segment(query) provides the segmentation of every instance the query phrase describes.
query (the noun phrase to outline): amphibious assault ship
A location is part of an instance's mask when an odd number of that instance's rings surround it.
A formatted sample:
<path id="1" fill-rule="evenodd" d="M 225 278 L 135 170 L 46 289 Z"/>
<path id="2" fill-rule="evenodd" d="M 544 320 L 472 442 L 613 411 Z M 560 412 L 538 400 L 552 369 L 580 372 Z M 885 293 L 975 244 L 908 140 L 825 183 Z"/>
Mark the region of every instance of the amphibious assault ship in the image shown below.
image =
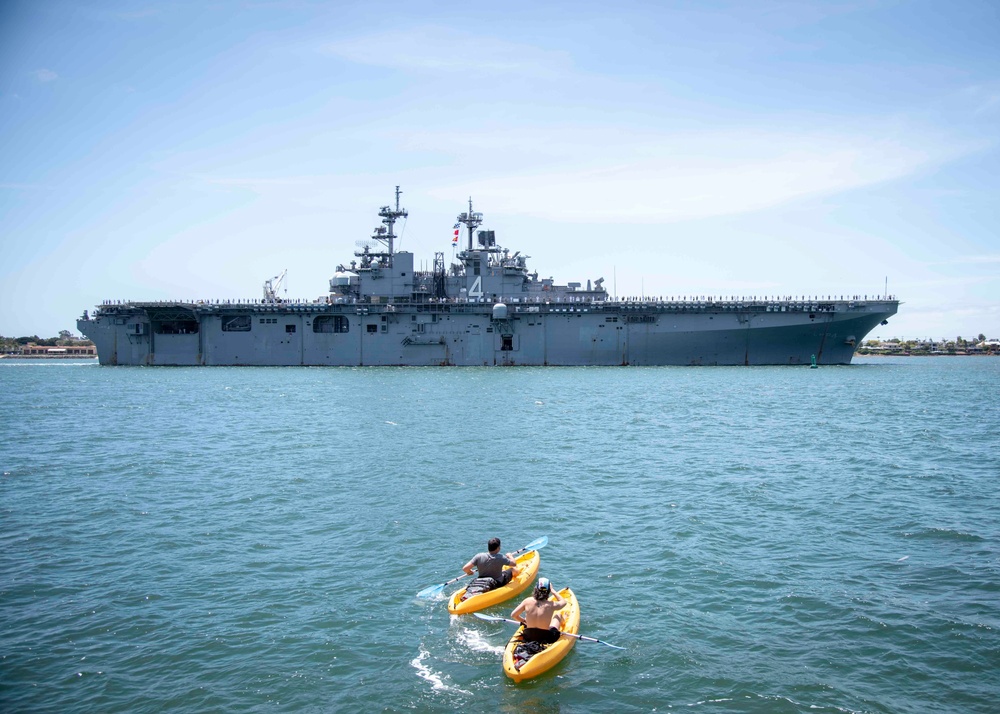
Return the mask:
<path id="1" fill-rule="evenodd" d="M 351 264 L 338 266 L 323 297 L 307 301 L 290 301 L 277 295 L 284 273 L 265 283 L 261 299 L 132 302 L 106 301 L 77 321 L 78 329 L 95 343 L 101 365 L 396 366 L 774 365 L 849 364 L 860 341 L 875 327 L 897 312 L 899 301 L 888 296 L 720 298 L 620 299 L 609 296 L 601 278 L 559 285 L 528 270 L 527 256 L 500 247 L 493 230 L 479 230 L 484 216 L 470 208 L 457 217 L 454 241 L 465 226 L 465 244 L 447 267 L 443 251 L 435 254 L 432 271 L 415 270 L 413 253 L 396 250 L 395 223 L 409 214 L 400 205 L 400 189 L 396 186 L 395 205 L 380 208 L 381 223 L 370 240 L 362 241 Z"/>

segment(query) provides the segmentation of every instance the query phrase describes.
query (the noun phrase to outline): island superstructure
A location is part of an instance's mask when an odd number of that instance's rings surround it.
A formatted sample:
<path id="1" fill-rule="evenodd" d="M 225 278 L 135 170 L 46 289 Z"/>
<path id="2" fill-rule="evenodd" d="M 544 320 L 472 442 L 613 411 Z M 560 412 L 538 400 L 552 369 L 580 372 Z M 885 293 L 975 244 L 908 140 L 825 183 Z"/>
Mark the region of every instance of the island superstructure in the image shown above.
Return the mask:
<path id="1" fill-rule="evenodd" d="M 95 344 L 101 365 L 396 366 L 798 365 L 811 364 L 849 364 L 865 335 L 897 312 L 899 301 L 888 296 L 877 297 L 612 299 L 600 279 L 560 284 L 529 270 L 526 255 L 500 247 L 493 230 L 480 230 L 484 214 L 473 211 L 471 198 L 455 224 L 465 228 L 465 244 L 446 267 L 444 252 L 435 253 L 432 270 L 415 270 L 413 253 L 396 250 L 395 222 L 407 216 L 397 186 L 394 205 L 380 207 L 381 223 L 370 240 L 363 241 L 350 264 L 337 266 L 325 295 L 312 301 L 286 301 L 277 295 L 284 273 L 265 283 L 263 297 L 252 301 L 106 301 L 77 321 L 78 329 Z"/>

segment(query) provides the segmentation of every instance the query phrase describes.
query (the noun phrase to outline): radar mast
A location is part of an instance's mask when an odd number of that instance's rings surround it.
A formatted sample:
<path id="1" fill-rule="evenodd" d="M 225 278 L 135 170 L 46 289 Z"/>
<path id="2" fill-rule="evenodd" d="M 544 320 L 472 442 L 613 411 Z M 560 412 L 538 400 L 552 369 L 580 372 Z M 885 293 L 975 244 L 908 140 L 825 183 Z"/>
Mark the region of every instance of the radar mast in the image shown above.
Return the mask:
<path id="1" fill-rule="evenodd" d="M 483 221 L 483 214 L 479 212 L 473 212 L 472 207 L 472 200 L 470 195 L 469 202 L 469 210 L 467 213 L 463 212 L 458 216 L 457 221 L 465 225 L 468 231 L 468 251 L 473 251 L 473 236 L 475 229 L 479 227 Z"/>
<path id="2" fill-rule="evenodd" d="M 387 247 L 387 252 L 382 254 L 390 259 L 394 252 L 394 241 L 396 237 L 394 230 L 394 224 L 400 218 L 405 218 L 409 215 L 405 209 L 400 208 L 400 199 L 401 191 L 398 184 L 395 189 L 395 209 L 391 206 L 384 206 L 380 208 L 378 215 L 382 217 L 382 222 L 385 226 L 380 226 L 376 228 L 372 236 L 373 239 L 383 244 Z"/>

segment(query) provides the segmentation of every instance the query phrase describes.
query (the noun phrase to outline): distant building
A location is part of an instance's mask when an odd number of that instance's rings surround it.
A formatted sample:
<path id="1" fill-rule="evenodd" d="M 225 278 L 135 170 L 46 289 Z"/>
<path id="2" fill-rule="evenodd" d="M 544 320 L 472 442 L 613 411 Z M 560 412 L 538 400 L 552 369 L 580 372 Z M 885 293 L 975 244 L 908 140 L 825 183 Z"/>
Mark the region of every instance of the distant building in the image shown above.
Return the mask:
<path id="1" fill-rule="evenodd" d="M 1000 354 L 1000 340 L 993 339 L 975 343 L 970 341 L 929 340 L 912 340 L 903 342 L 897 339 L 886 341 L 871 340 L 857 350 L 859 355 L 879 355 L 898 356 L 921 355 L 994 355 Z"/>
<path id="2" fill-rule="evenodd" d="M 10 357 L 43 358 L 91 358 L 97 356 L 95 345 L 49 346 L 40 346 L 33 344 L 29 344 L 22 347 L 19 354 L 6 355 Z"/>

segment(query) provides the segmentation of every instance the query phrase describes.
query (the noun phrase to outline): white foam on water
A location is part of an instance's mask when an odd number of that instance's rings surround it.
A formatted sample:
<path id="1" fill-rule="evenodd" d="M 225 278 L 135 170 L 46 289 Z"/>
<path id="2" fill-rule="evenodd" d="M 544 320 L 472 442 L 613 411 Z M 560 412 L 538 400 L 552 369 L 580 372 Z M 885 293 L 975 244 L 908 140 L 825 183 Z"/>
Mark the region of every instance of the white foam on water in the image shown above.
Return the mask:
<path id="1" fill-rule="evenodd" d="M 460 644 L 475 652 L 479 652 L 502 655 L 505 647 L 492 644 L 486 639 L 482 633 L 476 630 L 463 627 L 457 631 L 457 639 Z"/>
<path id="2" fill-rule="evenodd" d="M 418 656 L 413 659 L 410 663 L 416 670 L 418 676 L 431 684 L 433 689 L 441 691 L 457 692 L 464 694 L 471 694 L 464 690 L 446 683 L 446 677 L 441 673 L 436 672 L 424 662 L 431 657 L 430 652 L 421 644 Z"/>

